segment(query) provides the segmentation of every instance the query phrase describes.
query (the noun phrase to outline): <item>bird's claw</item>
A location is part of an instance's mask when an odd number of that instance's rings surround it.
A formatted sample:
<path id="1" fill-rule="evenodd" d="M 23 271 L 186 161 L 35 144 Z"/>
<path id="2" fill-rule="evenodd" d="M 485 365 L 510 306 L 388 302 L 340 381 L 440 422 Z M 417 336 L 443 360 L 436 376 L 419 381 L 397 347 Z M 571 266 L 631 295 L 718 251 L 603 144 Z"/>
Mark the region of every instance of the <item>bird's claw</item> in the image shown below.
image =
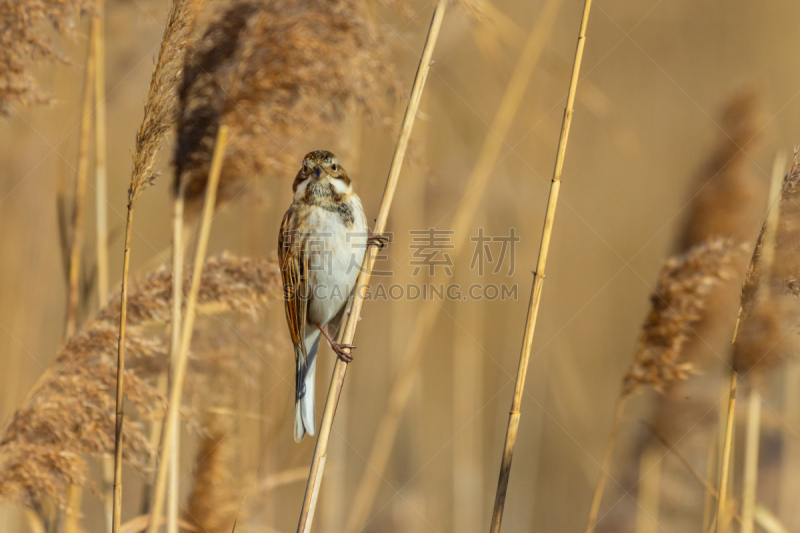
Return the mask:
<path id="1" fill-rule="evenodd" d="M 351 350 L 356 348 L 356 346 L 351 344 L 346 344 L 332 343 L 331 347 L 333 350 L 342 361 L 349 363 L 353 361 L 353 356 L 344 349 Z"/>
<path id="2" fill-rule="evenodd" d="M 367 245 L 377 246 L 380 251 L 385 247 L 391 244 L 391 239 L 387 236 L 383 234 L 375 234 L 368 237 L 367 241 Z"/>

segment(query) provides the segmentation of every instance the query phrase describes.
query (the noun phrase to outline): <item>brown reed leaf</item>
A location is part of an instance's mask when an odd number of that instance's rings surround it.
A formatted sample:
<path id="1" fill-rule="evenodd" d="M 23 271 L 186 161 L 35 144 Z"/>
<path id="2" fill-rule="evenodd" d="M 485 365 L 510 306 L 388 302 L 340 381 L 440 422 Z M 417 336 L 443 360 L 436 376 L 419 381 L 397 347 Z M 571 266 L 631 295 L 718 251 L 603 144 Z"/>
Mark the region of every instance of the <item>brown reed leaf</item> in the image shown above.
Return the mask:
<path id="1" fill-rule="evenodd" d="M 175 192 L 182 188 L 188 201 L 203 197 L 214 141 L 221 123 L 228 125 L 230 132 L 218 195 L 220 203 L 239 195 L 246 182 L 271 166 L 293 165 L 308 149 L 306 138 L 302 146 L 291 146 L 291 141 L 301 133 L 312 137 L 324 134 L 327 142 L 345 133 L 338 128 L 346 116 L 356 111 L 368 117 L 376 118 L 388 92 L 400 93 L 399 84 L 393 70 L 379 57 L 390 38 L 388 28 L 377 24 L 364 3 L 354 0 L 237 0 L 220 11 L 188 53 L 179 98 L 178 136 L 175 154 L 176 175 Z"/>
<path id="2" fill-rule="evenodd" d="M 648 385 L 657 390 L 663 390 L 671 381 L 686 379 L 691 370 L 692 364 L 681 360 L 682 347 L 691 336 L 693 324 L 700 320 L 705 303 L 705 298 L 711 289 L 731 277 L 734 271 L 731 267 L 742 248 L 720 238 L 691 248 L 686 254 L 669 258 L 661 269 L 656 287 L 651 299 L 652 308 L 644 324 L 639 345 L 623 382 L 623 396 L 631 395 L 641 385 Z"/>
<path id="3" fill-rule="evenodd" d="M 75 23 L 81 11 L 90 10 L 93 3 L 91 0 L 5 0 L 0 3 L 0 115 L 7 115 L 9 105 L 30 105 L 51 103 L 51 96 L 42 90 L 29 69 L 32 63 L 48 62 L 53 63 L 70 64 L 70 60 L 56 49 L 49 31 L 51 27 L 59 36 L 69 37 L 73 36 Z"/>
<path id="4" fill-rule="evenodd" d="M 136 136 L 133 164 L 129 192 L 129 202 L 132 203 L 144 189 L 153 184 L 157 176 L 153 169 L 155 158 L 159 150 L 163 139 L 172 126 L 175 118 L 177 88 L 180 82 L 182 66 L 186 49 L 190 46 L 195 21 L 201 0 L 173 0 L 171 5 L 160 48 L 144 107 L 144 117 Z"/>
<path id="5" fill-rule="evenodd" d="M 67 502 L 68 486 L 88 483 L 86 457 L 110 456 L 114 448 L 117 333 L 119 301 L 118 295 L 81 330 L 64 343 L 38 389 L 31 394 L 31 401 L 15 414 L 0 439 L 0 498 L 35 507 L 48 495 L 62 506 Z M 170 269 L 162 268 L 144 278 L 131 301 L 130 322 L 126 342 L 129 360 L 125 370 L 125 396 L 136 411 L 126 418 L 124 460 L 145 472 L 153 453 L 142 421 L 163 416 L 166 400 L 157 392 L 157 376 L 169 367 L 167 343 L 162 333 L 155 333 L 143 324 L 163 324 L 169 319 Z M 282 293 L 276 260 L 239 258 L 223 255 L 209 259 L 203 275 L 199 301 L 212 312 L 231 311 L 254 315 L 260 306 Z M 248 331 L 228 328 L 221 333 L 201 322 L 198 327 L 204 340 L 216 335 L 217 340 L 200 345 L 192 357 L 190 382 L 204 385 L 207 391 L 210 378 L 204 373 L 213 372 L 219 377 L 220 368 L 232 373 L 236 368 L 253 368 L 252 357 L 241 349 L 242 340 L 246 340 Z M 184 399 L 183 416 L 192 427 L 201 428 L 191 402 Z M 226 349 L 223 338 L 240 350 Z M 188 396 L 199 396 L 190 386 Z"/>

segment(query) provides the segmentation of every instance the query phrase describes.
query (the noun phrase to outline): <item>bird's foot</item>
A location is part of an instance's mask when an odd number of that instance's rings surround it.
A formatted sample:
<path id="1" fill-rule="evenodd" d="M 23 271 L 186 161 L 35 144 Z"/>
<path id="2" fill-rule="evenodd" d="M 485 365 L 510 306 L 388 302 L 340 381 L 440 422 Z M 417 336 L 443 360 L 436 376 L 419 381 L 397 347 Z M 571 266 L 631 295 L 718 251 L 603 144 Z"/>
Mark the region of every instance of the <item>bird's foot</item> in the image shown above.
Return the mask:
<path id="1" fill-rule="evenodd" d="M 351 344 L 341 344 L 332 340 L 324 328 L 318 325 L 318 328 L 329 344 L 332 349 L 342 361 L 348 363 L 352 362 L 353 358 L 349 351 L 356 348 L 356 346 Z"/>
<path id="2" fill-rule="evenodd" d="M 381 234 L 374 234 L 369 236 L 367 240 L 367 246 L 377 246 L 380 251 L 385 247 L 391 244 L 391 239 L 387 235 Z"/>
<path id="3" fill-rule="evenodd" d="M 353 361 L 353 357 L 349 352 L 344 350 L 353 350 L 357 346 L 350 344 L 340 344 L 333 341 L 330 345 L 333 350 L 342 361 L 349 363 Z"/>

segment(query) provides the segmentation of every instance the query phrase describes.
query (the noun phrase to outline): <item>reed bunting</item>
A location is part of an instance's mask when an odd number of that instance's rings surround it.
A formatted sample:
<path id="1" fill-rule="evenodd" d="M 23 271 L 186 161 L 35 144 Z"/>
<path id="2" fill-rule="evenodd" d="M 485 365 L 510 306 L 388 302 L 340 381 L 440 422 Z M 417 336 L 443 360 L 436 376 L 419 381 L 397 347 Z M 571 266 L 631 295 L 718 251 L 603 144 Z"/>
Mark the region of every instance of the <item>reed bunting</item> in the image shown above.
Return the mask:
<path id="1" fill-rule="evenodd" d="M 332 339 L 342 320 L 346 303 L 353 291 L 368 244 L 383 246 L 389 241 L 381 235 L 368 236 L 367 222 L 360 199 L 354 191 L 347 173 L 332 153 L 325 151 L 314 151 L 305 156 L 302 166 L 293 183 L 293 201 L 283 218 L 279 238 L 279 254 L 284 288 L 285 310 L 296 358 L 296 388 L 294 438 L 299 442 L 305 434 L 315 435 L 315 416 L 314 401 L 316 357 L 321 336 L 324 336 L 335 353 L 346 362 L 353 361 L 348 351 L 356 346 L 337 343 Z"/>

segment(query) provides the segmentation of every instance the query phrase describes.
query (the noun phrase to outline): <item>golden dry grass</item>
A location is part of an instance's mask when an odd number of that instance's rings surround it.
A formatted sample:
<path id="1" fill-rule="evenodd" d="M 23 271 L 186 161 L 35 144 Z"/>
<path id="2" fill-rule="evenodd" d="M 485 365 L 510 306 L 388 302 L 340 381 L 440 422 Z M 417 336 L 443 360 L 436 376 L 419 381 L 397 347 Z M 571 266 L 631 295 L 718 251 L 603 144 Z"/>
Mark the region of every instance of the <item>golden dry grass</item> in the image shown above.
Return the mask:
<path id="1" fill-rule="evenodd" d="M 81 11 L 91 9 L 93 4 L 92 0 L 11 0 L 0 3 L 0 113 L 7 114 L 9 105 L 31 105 L 52 103 L 53 95 L 41 88 L 32 71 L 34 63 L 51 62 L 71 64 L 71 59 L 60 51 L 47 27 L 52 27 L 60 36 L 74 37 L 76 22 Z"/>
<path id="2" fill-rule="evenodd" d="M 169 369 L 172 265 L 162 265 L 170 234 L 171 164 L 188 201 L 189 223 L 202 202 L 214 141 L 221 124 L 232 132 L 208 249 L 216 255 L 204 265 L 183 400 L 177 509 L 184 531 L 290 531 L 296 524 L 313 443 L 291 440 L 292 367 L 277 267 L 270 259 L 299 158 L 311 149 L 332 149 L 351 172 L 370 221 L 375 217 L 392 153 L 402 97 L 411 87 L 432 5 L 396 0 L 363 3 L 352 0 L 106 1 L 106 73 L 107 133 L 84 150 L 91 177 L 96 146 L 107 145 L 108 190 L 100 195 L 87 183 L 76 334 L 61 340 L 65 292 L 54 203 L 57 182 L 74 172 L 89 27 L 92 1 L 0 1 L 0 105 L 7 116 L 0 134 L 0 220 L 6 230 L 0 246 L 0 351 L 3 355 L 0 404 L 5 419 L 0 444 L 0 530 L 105 532 L 100 462 L 112 454 L 120 294 L 91 300 L 96 246 L 91 229 L 103 205 L 108 207 L 111 286 L 118 287 L 125 208 L 135 200 L 126 335 L 123 532 L 146 526 Z M 790 170 L 783 191 L 774 261 L 767 277 L 760 270 L 761 238 L 749 273 L 746 263 L 763 222 L 769 160 L 797 143 L 797 83 L 788 65 L 799 40 L 790 27 L 800 7 L 784 0 L 769 5 L 603 3 L 592 15 L 540 315 L 528 373 L 503 531 L 574 531 L 584 527 L 621 376 L 626 410 L 614 424 L 617 443 L 602 465 L 610 474 L 596 529 L 616 533 L 709 530 L 718 492 L 730 502 L 727 515 L 769 531 L 770 520 L 794 532 L 800 524 L 796 506 L 800 400 L 795 393 L 798 305 L 797 169 Z M 358 348 L 332 427 L 314 531 L 344 531 L 359 479 L 371 478 L 362 531 L 485 531 L 488 522 L 526 302 L 484 300 L 370 301 L 358 329 Z M 541 44 L 541 61 L 501 130 L 493 123 L 527 33 L 543 15 L 542 3 L 465 0 L 448 10 L 411 141 L 421 165 L 405 165 L 387 227 L 399 238 L 376 267 L 398 274 L 372 280 L 384 286 L 410 281 L 415 251 L 407 229 L 454 229 L 456 280 L 516 284 L 524 301 L 538 248 L 580 2 L 550 14 L 554 30 Z M 515 271 L 465 276 L 477 227 L 497 236 L 518 231 Z M 731 436 L 730 487 L 717 492 L 719 439 L 724 441 L 728 362 L 741 374 L 742 408 Z M 380 465 L 370 459 L 377 429 L 388 421 L 398 430 Z M 408 403 L 398 410 L 387 392 L 410 362 L 415 370 L 402 379 Z M 318 388 L 328 386 L 333 357 L 322 350 Z M 741 294 L 745 304 L 735 347 L 729 343 Z M 475 164 L 486 139 L 494 146 L 491 164 Z M 667 446 L 657 446 L 639 421 L 651 423 Z M 182 295 L 189 291 L 189 271 L 183 267 Z M 259 201 L 225 205 L 248 195 Z M 744 80 L 760 90 L 736 90 Z"/>
<path id="3" fill-rule="evenodd" d="M 115 295 L 106 308 L 65 343 L 25 407 L 17 412 L 0 440 L 0 496 L 38 508 L 46 495 L 62 505 L 66 503 L 68 485 L 87 483 L 87 457 L 99 458 L 114 453 L 114 403 L 116 340 L 118 324 L 119 295 Z M 127 341 L 128 361 L 125 396 L 136 409 L 136 416 L 126 423 L 124 456 L 127 462 L 146 471 L 152 449 L 142 422 L 162 416 L 166 398 L 157 390 L 156 377 L 168 369 L 168 347 L 161 334 L 154 334 L 148 326 L 164 324 L 169 318 L 171 276 L 169 268 L 161 268 L 147 276 L 133 288 Z M 282 297 L 276 261 L 219 256 L 207 260 L 198 300 L 201 314 L 230 311 L 255 316 L 267 301 Z M 208 341 L 193 355 L 197 360 L 192 366 L 193 378 L 201 390 L 209 385 L 200 375 L 219 376 L 225 368 L 242 372 L 240 350 L 222 350 L 217 332 L 217 342 Z"/>
<path id="4" fill-rule="evenodd" d="M 744 252 L 743 246 L 736 246 L 728 241 L 718 239 L 694 247 L 681 256 L 668 259 L 661 269 L 655 289 L 651 297 L 651 309 L 642 328 L 642 336 L 630 366 L 623 380 L 623 395 L 628 395 L 645 385 L 661 391 L 675 381 L 686 379 L 692 371 L 692 364 L 682 359 L 683 347 L 692 334 L 694 325 L 702 319 L 705 306 L 705 298 L 714 287 L 732 277 L 738 256 Z"/>
<path id="5" fill-rule="evenodd" d="M 231 5 L 216 3 L 217 12 L 203 34 L 188 51 L 180 93 L 180 107 L 175 155 L 176 174 L 190 204 L 202 198 L 217 130 L 222 123 L 228 125 L 231 133 L 220 186 L 219 202 L 239 196 L 245 186 L 258 177 L 293 168 L 299 151 L 292 143 L 301 134 L 319 139 L 343 133 L 340 127 L 347 116 L 357 112 L 376 121 L 386 109 L 386 97 L 402 91 L 394 70 L 375 53 L 387 46 L 390 34 L 365 4 L 354 0 L 318 1 L 238 0 Z"/>

